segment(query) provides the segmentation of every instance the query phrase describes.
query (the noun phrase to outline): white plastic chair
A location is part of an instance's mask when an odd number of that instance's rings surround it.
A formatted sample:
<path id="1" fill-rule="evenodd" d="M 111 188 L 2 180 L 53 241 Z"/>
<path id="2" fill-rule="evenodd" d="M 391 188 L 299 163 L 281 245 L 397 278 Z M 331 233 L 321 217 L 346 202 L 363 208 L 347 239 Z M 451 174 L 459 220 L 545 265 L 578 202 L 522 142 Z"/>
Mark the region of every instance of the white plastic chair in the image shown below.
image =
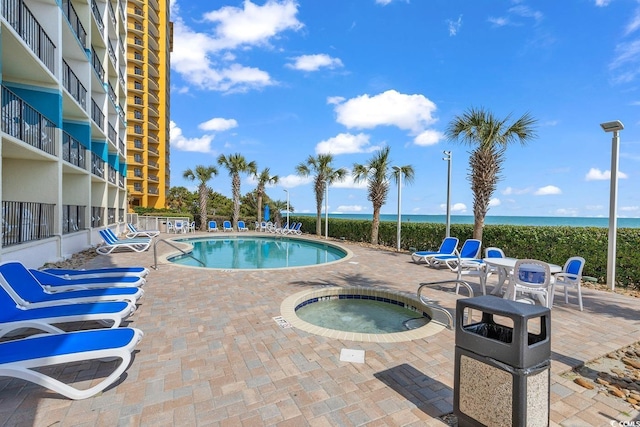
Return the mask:
<path id="1" fill-rule="evenodd" d="M 581 285 L 582 273 L 585 263 L 585 259 L 577 256 L 576 257 L 572 257 L 567 260 L 561 272 L 554 275 L 555 280 L 555 284 L 564 286 L 565 303 L 568 304 L 568 298 L 567 287 L 573 287 L 577 289 L 579 309 L 583 312 L 583 305 L 581 291 Z"/>
<path id="2" fill-rule="evenodd" d="M 196 225 L 195 221 L 192 221 L 188 226 L 188 232 L 194 232 L 195 234 L 196 229 Z"/>
<path id="3" fill-rule="evenodd" d="M 548 308 L 552 308 L 553 303 L 554 285 L 555 281 L 551 276 L 549 264 L 542 261 L 531 259 L 523 259 L 517 261 L 514 268 L 514 272 L 511 278 L 509 286 L 509 296 L 512 300 L 517 301 L 531 303 L 533 300 L 525 299 L 522 300 L 518 299 L 518 293 L 523 294 L 527 294 L 538 297 L 543 306 Z"/>

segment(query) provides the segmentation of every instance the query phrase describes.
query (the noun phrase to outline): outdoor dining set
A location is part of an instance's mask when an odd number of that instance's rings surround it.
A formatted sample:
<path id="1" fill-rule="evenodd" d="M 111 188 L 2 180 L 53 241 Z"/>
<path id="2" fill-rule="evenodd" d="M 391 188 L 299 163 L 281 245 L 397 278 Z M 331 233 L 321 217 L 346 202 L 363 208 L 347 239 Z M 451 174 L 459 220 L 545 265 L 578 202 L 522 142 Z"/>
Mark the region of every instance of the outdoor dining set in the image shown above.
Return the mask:
<path id="1" fill-rule="evenodd" d="M 569 298 L 568 289 L 576 289 L 579 309 L 583 310 L 581 283 L 585 259 L 578 256 L 570 257 L 563 266 L 534 259 L 519 259 L 505 256 L 501 248 L 493 247 L 486 247 L 481 258 L 482 241 L 475 239 L 467 239 L 458 251 L 459 240 L 454 237 L 446 237 L 437 251 L 415 251 L 410 255 L 415 263 L 424 263 L 433 268 L 448 268 L 457 274 L 457 280 L 462 281 L 466 277 L 477 277 L 483 295 L 487 295 L 488 278 L 492 275 L 497 275 L 497 282 L 489 294 L 533 305 L 537 301 L 545 307 L 552 308 L 556 286 L 563 286 L 566 304 Z"/>

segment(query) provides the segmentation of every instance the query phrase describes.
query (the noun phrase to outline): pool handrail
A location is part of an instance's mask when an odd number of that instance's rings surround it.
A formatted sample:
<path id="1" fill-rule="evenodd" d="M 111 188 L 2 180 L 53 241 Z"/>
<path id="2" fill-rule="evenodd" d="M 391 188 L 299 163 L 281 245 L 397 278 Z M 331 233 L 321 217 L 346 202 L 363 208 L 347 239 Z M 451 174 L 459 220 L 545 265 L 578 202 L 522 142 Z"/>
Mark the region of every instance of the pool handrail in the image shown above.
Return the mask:
<path id="1" fill-rule="evenodd" d="M 198 262 L 204 267 L 207 265 L 201 260 L 193 256 L 192 252 L 187 252 L 179 247 L 169 240 L 165 239 L 160 239 L 155 242 L 153 246 L 154 258 L 154 265 L 151 267 L 155 270 L 157 270 L 157 254 L 156 247 L 158 243 L 163 242 L 174 248 L 178 250 L 183 254 L 192 258 Z"/>

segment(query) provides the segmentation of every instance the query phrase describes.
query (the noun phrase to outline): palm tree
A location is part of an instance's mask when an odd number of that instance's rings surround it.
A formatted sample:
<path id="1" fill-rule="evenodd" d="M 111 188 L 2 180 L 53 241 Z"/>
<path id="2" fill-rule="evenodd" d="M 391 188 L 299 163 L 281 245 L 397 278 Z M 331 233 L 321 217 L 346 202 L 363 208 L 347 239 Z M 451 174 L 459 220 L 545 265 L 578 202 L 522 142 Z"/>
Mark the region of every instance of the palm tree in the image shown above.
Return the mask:
<path id="1" fill-rule="evenodd" d="M 240 204 L 240 188 L 241 182 L 240 177 L 240 173 L 247 173 L 255 175 L 257 171 L 257 166 L 254 161 L 248 162 L 246 160 L 241 154 L 237 153 L 226 156 L 222 154 L 218 157 L 217 161 L 219 165 L 224 167 L 227 169 L 232 180 L 233 215 L 232 219 L 234 228 L 237 228 L 237 223 L 239 218 Z"/>
<path id="2" fill-rule="evenodd" d="M 257 203 L 257 220 L 259 224 L 262 219 L 262 200 L 266 185 L 269 184 L 273 185 L 278 183 L 279 179 L 278 175 L 270 176 L 270 168 L 265 168 L 261 173 L 256 175 L 256 178 L 258 182 L 256 189 Z"/>
<path id="3" fill-rule="evenodd" d="M 314 190 L 316 198 L 317 219 L 316 220 L 316 234 L 321 236 L 321 216 L 322 204 L 326 185 L 343 180 L 348 171 L 344 168 L 334 169 L 331 164 L 334 157 L 330 154 L 319 154 L 317 157 L 309 156 L 306 161 L 297 165 L 296 170 L 298 175 L 306 177 L 314 174 Z"/>
<path id="4" fill-rule="evenodd" d="M 522 145 L 535 138 L 535 125 L 537 121 L 528 112 L 514 122 L 509 125 L 510 115 L 501 120 L 485 109 L 472 107 L 461 116 L 456 116 L 448 125 L 445 134 L 450 141 L 458 141 L 466 145 L 474 147 L 470 153 L 470 169 L 468 177 L 471 183 L 471 188 L 474 195 L 473 209 L 474 213 L 474 225 L 473 238 L 482 240 L 484 220 L 488 210 L 491 198 L 495 191 L 505 157 L 506 149 L 508 145 L 517 141 Z"/>
<path id="5" fill-rule="evenodd" d="M 390 147 L 381 148 L 366 164 L 354 164 L 353 170 L 354 182 L 368 181 L 368 200 L 372 202 L 373 208 L 373 218 L 371 234 L 371 243 L 377 246 L 380 217 L 380 209 L 386 202 L 390 185 L 389 186 L 390 179 L 400 180 L 403 175 L 409 183 L 412 181 L 414 176 L 414 171 L 412 166 L 408 165 L 399 167 L 400 172 L 389 172 L 390 166 L 390 158 L 389 160 Z"/>
<path id="6" fill-rule="evenodd" d="M 198 187 L 200 219 L 200 230 L 205 231 L 207 223 L 207 202 L 209 193 L 209 189 L 206 184 L 212 177 L 218 175 L 218 169 L 214 166 L 210 166 L 206 167 L 198 164 L 194 170 L 188 169 L 183 172 L 183 177 L 191 181 L 197 180 L 199 182 Z"/>

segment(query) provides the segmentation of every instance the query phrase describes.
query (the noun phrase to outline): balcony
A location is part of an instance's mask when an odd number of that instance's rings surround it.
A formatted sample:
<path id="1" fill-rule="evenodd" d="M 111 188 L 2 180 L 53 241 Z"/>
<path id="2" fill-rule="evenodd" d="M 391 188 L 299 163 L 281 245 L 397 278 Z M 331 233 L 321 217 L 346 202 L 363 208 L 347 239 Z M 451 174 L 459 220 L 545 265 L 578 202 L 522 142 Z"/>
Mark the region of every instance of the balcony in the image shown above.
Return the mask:
<path id="1" fill-rule="evenodd" d="M 72 137 L 67 133 L 63 131 L 63 137 L 62 135 L 63 143 L 62 147 L 63 153 L 63 160 L 68 162 L 83 169 L 86 169 L 86 148 L 79 143 L 76 139 Z"/>
<path id="2" fill-rule="evenodd" d="M 95 206 L 91 207 L 91 226 L 92 228 L 96 228 L 102 226 L 103 224 L 102 218 L 104 217 L 104 208 L 102 207 L 98 207 Z"/>
<path id="3" fill-rule="evenodd" d="M 94 0 L 92 0 L 91 4 L 91 8 L 97 25 L 102 34 L 104 30 L 104 26 L 102 16 L 97 4 Z"/>
<path id="4" fill-rule="evenodd" d="M 108 168 L 108 182 L 115 185 L 116 183 L 116 169 L 109 165 Z"/>
<path id="5" fill-rule="evenodd" d="M 2 86 L 2 131 L 24 142 L 49 154 L 53 155 L 57 155 L 55 140 L 55 125 L 21 98 L 4 86 Z"/>
<path id="6" fill-rule="evenodd" d="M 99 58 L 94 49 L 92 49 L 92 65 L 94 70 L 99 78 L 100 82 L 104 82 L 104 78 L 105 72 L 104 68 Z"/>
<path id="7" fill-rule="evenodd" d="M 149 181 L 155 182 L 159 182 L 159 179 L 157 175 L 149 175 L 148 178 Z"/>
<path id="8" fill-rule="evenodd" d="M 31 241 L 44 239 L 53 236 L 54 230 L 55 208 L 56 204 L 47 204 L 32 202 L 2 201 L 3 220 L 2 225 L 2 246 L 5 247 Z"/>
<path id="9" fill-rule="evenodd" d="M 71 69 L 67 63 L 67 62 L 63 60 L 63 73 L 62 78 L 64 87 L 71 95 L 81 106 L 84 109 L 86 109 L 86 97 L 87 91 L 76 75 Z"/>
<path id="10" fill-rule="evenodd" d="M 81 230 L 85 228 L 85 214 L 86 206 L 74 205 L 63 205 L 63 209 L 62 234 L 67 234 L 75 232 Z"/>
<path id="11" fill-rule="evenodd" d="M 21 37 L 30 48 L 51 72 L 55 75 L 55 47 L 53 43 L 29 9 L 22 0 L 2 0 L 3 14 L 7 21 Z"/>
<path id="12" fill-rule="evenodd" d="M 114 147 L 117 143 L 117 134 L 116 130 L 112 124 L 110 123 L 108 123 L 108 137 L 110 141 L 114 144 Z"/>
<path id="13" fill-rule="evenodd" d="M 94 153 L 91 153 L 92 163 L 91 170 L 92 174 L 101 178 L 105 177 L 104 176 L 104 161 Z"/>
<path id="14" fill-rule="evenodd" d="M 87 35 L 86 31 L 82 25 L 74 8 L 71 2 L 67 0 L 62 1 L 62 7 L 63 11 L 69 22 L 72 29 L 76 35 L 82 47 L 86 49 L 86 43 Z"/>
<path id="15" fill-rule="evenodd" d="M 104 126 L 105 116 L 102 111 L 99 107 L 97 103 L 92 99 L 92 101 L 91 116 L 94 122 L 98 125 L 101 130 L 104 130 Z"/>

